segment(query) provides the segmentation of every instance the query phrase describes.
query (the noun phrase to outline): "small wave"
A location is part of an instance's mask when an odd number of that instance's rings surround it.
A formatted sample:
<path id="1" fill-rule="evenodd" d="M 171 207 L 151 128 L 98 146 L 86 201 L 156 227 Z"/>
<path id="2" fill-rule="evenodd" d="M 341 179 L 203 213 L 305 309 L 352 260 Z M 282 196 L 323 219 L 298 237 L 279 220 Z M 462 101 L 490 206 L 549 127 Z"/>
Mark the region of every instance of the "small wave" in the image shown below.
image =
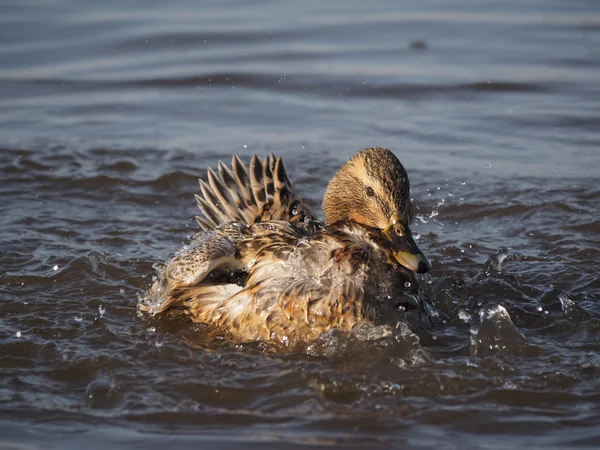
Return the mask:
<path id="1" fill-rule="evenodd" d="M 522 93 L 543 93 L 557 89 L 549 84 L 539 83 L 525 83 L 505 81 L 487 81 L 451 84 L 413 83 L 364 83 L 357 79 L 340 78 L 331 76 L 321 76 L 297 74 L 293 75 L 261 73 L 257 72 L 214 72 L 210 73 L 175 77 L 163 77 L 113 80 L 61 79 L 34 79 L 20 81 L 34 85 L 47 86 L 59 86 L 76 91 L 85 91 L 99 89 L 159 88 L 170 89 L 183 89 L 213 87 L 230 87 L 263 90 L 296 94 L 308 93 L 330 96 L 357 97 L 379 99 L 409 99 L 430 96 L 446 96 L 464 98 L 465 94 Z"/>

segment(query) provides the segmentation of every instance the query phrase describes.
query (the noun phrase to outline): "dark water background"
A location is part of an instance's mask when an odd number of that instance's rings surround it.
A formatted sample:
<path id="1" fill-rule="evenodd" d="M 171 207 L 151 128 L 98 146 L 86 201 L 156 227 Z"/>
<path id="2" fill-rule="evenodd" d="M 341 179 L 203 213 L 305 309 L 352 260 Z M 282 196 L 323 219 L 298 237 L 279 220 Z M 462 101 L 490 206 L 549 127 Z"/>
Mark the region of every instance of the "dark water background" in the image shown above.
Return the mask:
<path id="1" fill-rule="evenodd" d="M 408 448 L 597 448 L 600 444 L 600 250 L 598 209 L 600 196 L 600 3 L 593 0 L 445 1 L 146 1 L 4 0 L 0 12 L 0 449 L 202 448 L 391 447 Z M 253 152 L 282 154 L 298 190 L 318 205 L 329 177 L 355 150 L 374 145 L 391 147 L 407 167 L 419 216 L 414 227 L 435 268 L 423 281 L 435 305 L 450 319 L 434 333 L 373 329 L 352 337 L 329 334 L 304 354 L 273 355 L 256 345 L 202 345 L 188 323 L 138 318 L 135 309 L 136 297 L 150 282 L 152 263 L 163 260 L 197 230 L 193 195 L 206 168 L 236 152 L 247 160 Z M 501 266 L 485 263 L 503 247 L 510 253 Z"/>

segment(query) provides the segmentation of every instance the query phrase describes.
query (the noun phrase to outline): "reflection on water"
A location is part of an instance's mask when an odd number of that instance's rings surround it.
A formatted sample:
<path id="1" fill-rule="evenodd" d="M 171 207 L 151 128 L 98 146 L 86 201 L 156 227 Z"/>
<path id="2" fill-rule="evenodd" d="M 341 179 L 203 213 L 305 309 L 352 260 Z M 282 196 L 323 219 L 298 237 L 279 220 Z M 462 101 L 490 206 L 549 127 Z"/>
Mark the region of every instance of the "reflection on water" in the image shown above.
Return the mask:
<path id="1" fill-rule="evenodd" d="M 571 448 L 597 444 L 600 307 L 598 191 L 600 9 L 591 1 L 461 2 L 230 2 L 214 4 L 190 2 L 65 2 L 4 2 L 0 7 L 0 214 L 1 370 L 0 444 L 43 448 L 196 446 L 208 443 L 236 447 L 291 445 L 432 448 L 530 445 Z M 422 280 L 435 307 L 449 318 L 434 331 L 414 333 L 405 327 L 366 327 L 352 336 L 329 332 L 304 353 L 280 355 L 260 343 L 236 346 L 218 338 L 203 340 L 203 328 L 181 320 L 139 319 L 135 312 L 135 297 L 150 284 L 151 264 L 163 260 L 196 232 L 194 196 L 206 168 L 231 155 L 281 153 L 299 192 L 317 207 L 329 177 L 357 149 L 376 145 L 391 147 L 407 167 L 416 205 L 414 231 L 435 266 Z"/>

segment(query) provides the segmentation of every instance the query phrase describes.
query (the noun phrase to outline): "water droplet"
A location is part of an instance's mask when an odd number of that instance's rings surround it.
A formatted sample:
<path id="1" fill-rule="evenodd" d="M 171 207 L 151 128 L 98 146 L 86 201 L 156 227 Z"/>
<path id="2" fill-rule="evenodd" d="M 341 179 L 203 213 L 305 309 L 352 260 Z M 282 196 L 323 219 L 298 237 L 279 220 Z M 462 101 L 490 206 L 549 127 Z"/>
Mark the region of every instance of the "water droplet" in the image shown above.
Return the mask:
<path id="1" fill-rule="evenodd" d="M 427 217 L 426 219 L 422 214 L 417 214 L 416 218 L 423 223 L 427 223 L 428 221 Z"/>
<path id="2" fill-rule="evenodd" d="M 510 320 L 510 316 L 508 312 L 505 307 L 499 304 L 496 304 L 480 310 L 479 315 L 481 320 L 506 319 Z"/>
<path id="3" fill-rule="evenodd" d="M 77 315 L 74 318 L 74 319 L 76 322 L 80 322 L 84 319 L 81 316 Z"/>
<path id="4" fill-rule="evenodd" d="M 411 287 L 411 282 L 407 281 L 404 283 L 405 288 L 406 287 L 407 288 Z"/>
<path id="5" fill-rule="evenodd" d="M 57 271 L 59 267 L 58 265 L 54 265 L 53 268 L 54 271 Z"/>
<path id="6" fill-rule="evenodd" d="M 572 320 L 585 320 L 585 318 L 588 318 L 588 314 L 585 311 L 575 304 L 575 302 L 568 297 L 567 293 L 562 292 L 557 296 L 560 301 L 563 313 L 568 318 Z"/>
<path id="7" fill-rule="evenodd" d="M 122 294 L 126 293 L 124 292 L 126 291 L 122 288 L 118 291 Z"/>
<path id="8" fill-rule="evenodd" d="M 154 333 L 156 331 L 156 327 L 152 326 L 151 326 L 147 328 L 147 331 L 151 333 Z"/>
<path id="9" fill-rule="evenodd" d="M 98 310 L 100 317 L 101 319 L 106 311 L 106 307 L 102 304 L 98 306 Z"/>
<path id="10" fill-rule="evenodd" d="M 537 312 L 542 312 L 543 310 L 542 306 L 537 306 L 536 308 Z"/>
<path id="11" fill-rule="evenodd" d="M 472 326 L 471 326 L 469 331 L 471 335 L 475 336 L 476 335 L 477 335 L 479 331 L 477 327 L 474 325 Z"/>
<path id="12" fill-rule="evenodd" d="M 22 334 L 21 331 L 17 331 L 16 333 L 16 337 L 19 338 L 20 338 Z"/>
<path id="13" fill-rule="evenodd" d="M 470 313 L 465 310 L 461 308 L 460 307 L 458 314 L 459 319 L 465 322 L 469 322 L 471 321 L 471 317 Z"/>

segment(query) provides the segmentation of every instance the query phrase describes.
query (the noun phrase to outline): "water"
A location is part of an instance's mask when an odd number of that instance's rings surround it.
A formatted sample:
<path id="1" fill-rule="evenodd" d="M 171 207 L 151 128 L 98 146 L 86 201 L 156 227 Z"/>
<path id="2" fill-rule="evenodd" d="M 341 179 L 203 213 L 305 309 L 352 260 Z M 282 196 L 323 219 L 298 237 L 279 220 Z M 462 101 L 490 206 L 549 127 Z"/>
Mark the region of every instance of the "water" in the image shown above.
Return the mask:
<path id="1" fill-rule="evenodd" d="M 0 448 L 209 448 L 392 447 L 415 448 L 598 447 L 600 352 L 598 173 L 600 137 L 600 7 L 593 1 L 423 2 L 293 1 L 163 2 L 8 1 L 0 5 L 0 297 L 2 301 L 0 328 Z M 239 346 L 202 339 L 202 329 L 184 321 L 137 318 L 136 295 L 151 283 L 152 263 L 164 260 L 196 232 L 194 197 L 199 176 L 235 151 L 248 161 L 250 154 L 281 153 L 299 192 L 317 206 L 330 176 L 357 149 L 375 145 L 391 147 L 407 167 L 418 214 L 414 230 L 435 268 L 422 281 L 435 306 L 449 317 L 436 331 L 413 333 L 400 323 L 397 329 L 363 329 L 356 336 L 326 335 L 302 354 L 272 354 L 259 343 Z"/>

